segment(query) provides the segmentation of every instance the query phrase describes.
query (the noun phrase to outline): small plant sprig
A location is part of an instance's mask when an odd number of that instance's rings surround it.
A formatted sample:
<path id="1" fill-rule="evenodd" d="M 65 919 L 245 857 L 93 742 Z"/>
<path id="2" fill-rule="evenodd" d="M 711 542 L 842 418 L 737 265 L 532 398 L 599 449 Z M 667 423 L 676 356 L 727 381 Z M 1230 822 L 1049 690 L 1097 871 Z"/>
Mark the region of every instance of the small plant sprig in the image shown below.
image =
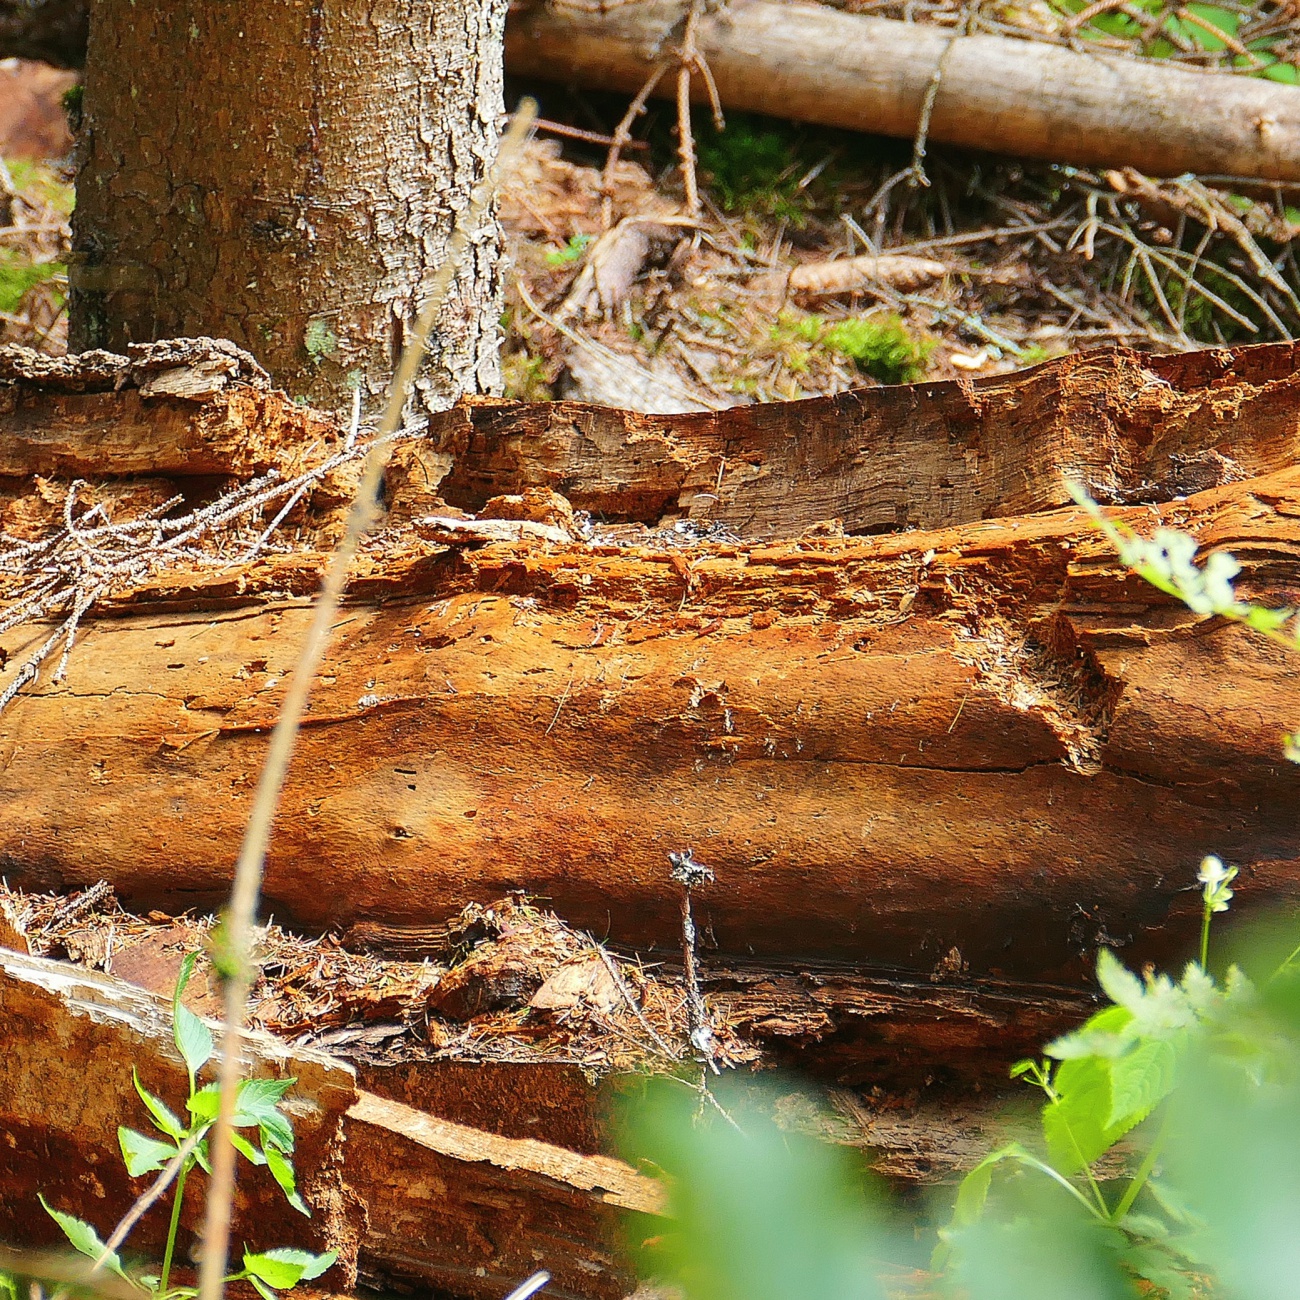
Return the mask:
<path id="1" fill-rule="evenodd" d="M 194 1287 L 172 1285 L 171 1275 L 187 1180 L 195 1165 L 209 1174 L 208 1136 L 219 1111 L 219 1086 L 198 1083 L 198 1074 L 213 1056 L 214 1046 L 210 1029 L 181 1001 L 198 955 L 191 952 L 183 960 L 172 997 L 173 1039 L 187 1070 L 187 1124 L 145 1086 L 133 1068 L 133 1084 L 160 1138 L 121 1126 L 117 1135 L 127 1173 L 133 1177 L 161 1171 L 160 1176 L 106 1244 L 89 1223 L 53 1208 L 42 1195 L 41 1203 L 77 1251 L 155 1300 L 190 1300 L 198 1294 Z M 238 1084 L 234 1127 L 256 1133 L 231 1132 L 232 1145 L 252 1164 L 266 1167 L 293 1208 L 309 1218 L 311 1212 L 297 1190 L 292 1160 L 294 1139 L 291 1121 L 282 1108 L 284 1096 L 297 1079 L 244 1079 Z M 242 1269 L 225 1277 L 225 1282 L 246 1281 L 266 1300 L 279 1300 L 279 1293 L 323 1274 L 338 1258 L 335 1250 L 320 1254 L 292 1248 L 279 1248 L 260 1253 L 244 1251 Z M 169 1227 L 159 1274 L 129 1272 L 117 1251 L 138 1216 L 137 1207 L 146 1208 L 163 1193 L 170 1179 L 175 1179 Z"/>
<path id="2" fill-rule="evenodd" d="M 1225 552 L 1212 552 L 1201 567 L 1196 564 L 1197 544 L 1193 537 L 1176 529 L 1157 528 L 1148 539 L 1140 536 L 1122 522 L 1109 518 L 1081 484 L 1067 478 L 1066 487 L 1074 501 L 1085 510 L 1115 548 L 1122 563 L 1159 590 L 1177 598 L 1195 613 L 1223 618 L 1243 625 L 1292 650 L 1300 649 L 1300 610 L 1290 607 L 1271 608 L 1238 600 L 1233 584 L 1242 568 L 1234 556 Z M 1291 762 L 1300 762 L 1300 731 L 1283 737 L 1284 754 Z"/>
<path id="3" fill-rule="evenodd" d="M 1111 1003 L 1080 1028 L 1045 1045 L 1043 1058 L 1017 1061 L 1009 1073 L 1044 1092 L 1041 1126 L 1045 1159 L 1016 1141 L 991 1152 L 962 1182 L 949 1226 L 941 1230 L 932 1265 L 942 1272 L 961 1248 L 963 1232 L 976 1226 L 985 1214 L 998 1167 L 1020 1167 L 1046 1177 L 1068 1193 L 1101 1229 L 1115 1237 L 1113 1251 L 1126 1271 L 1175 1298 L 1193 1295 L 1192 1277 L 1201 1270 L 1197 1235 L 1203 1224 L 1187 1214 L 1152 1180 L 1165 1144 L 1167 1125 L 1162 1117 L 1139 1165 L 1112 1202 L 1103 1191 L 1096 1165 L 1127 1135 L 1153 1118 L 1173 1094 L 1187 1053 L 1239 1018 L 1256 999 L 1254 986 L 1234 965 L 1218 985 L 1207 969 L 1211 917 L 1228 910 L 1237 869 L 1212 856 L 1204 859 L 1198 871 L 1203 911 L 1199 961 L 1188 963 L 1179 982 L 1150 971 L 1141 977 L 1129 971 L 1108 948 L 1098 952 L 1097 980 Z M 1150 1193 L 1140 1212 L 1134 1208 L 1142 1192 Z"/>

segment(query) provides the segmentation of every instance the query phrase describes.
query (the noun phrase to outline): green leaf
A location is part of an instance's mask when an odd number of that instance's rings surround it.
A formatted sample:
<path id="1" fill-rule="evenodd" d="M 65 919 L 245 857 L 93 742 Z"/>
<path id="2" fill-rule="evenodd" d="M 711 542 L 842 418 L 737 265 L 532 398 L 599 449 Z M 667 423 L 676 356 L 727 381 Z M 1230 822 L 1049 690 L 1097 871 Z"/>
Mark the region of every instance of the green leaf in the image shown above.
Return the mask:
<path id="1" fill-rule="evenodd" d="M 294 1140 L 291 1122 L 279 1108 L 285 1094 L 296 1081 L 295 1077 L 281 1080 L 263 1079 L 243 1080 L 237 1095 L 235 1124 L 242 1127 L 257 1125 L 260 1129 L 263 1146 L 274 1145 L 287 1152 L 294 1150 Z"/>
<path id="2" fill-rule="evenodd" d="M 289 1119 L 279 1112 L 273 1112 L 261 1120 L 260 1131 L 263 1145 L 278 1147 L 282 1152 L 291 1153 L 294 1149 L 294 1141 L 292 1127 Z"/>
<path id="3" fill-rule="evenodd" d="M 1110 1061 L 1110 1106 L 1104 1122 L 1108 1130 L 1118 1126 L 1127 1129 L 1141 1122 L 1174 1088 L 1178 1053 L 1172 1041 L 1157 1039 L 1140 1042 L 1131 1051 Z"/>
<path id="4" fill-rule="evenodd" d="M 259 1279 L 268 1286 L 278 1290 L 291 1288 L 300 1281 L 314 1279 L 324 1273 L 337 1259 L 337 1251 L 320 1254 L 284 1247 L 257 1254 L 246 1252 L 243 1257 L 244 1267 L 250 1277 Z"/>
<path id="5" fill-rule="evenodd" d="M 230 1140 L 235 1149 L 254 1165 L 258 1167 L 267 1163 L 264 1155 L 246 1139 L 232 1128 L 230 1132 Z"/>
<path id="6" fill-rule="evenodd" d="M 218 1084 L 212 1083 L 196 1090 L 187 1102 L 187 1107 L 195 1121 L 207 1123 L 214 1122 L 219 1112 L 220 1104 L 220 1089 Z"/>
<path id="7" fill-rule="evenodd" d="M 119 1145 L 128 1174 L 133 1177 L 160 1170 L 179 1150 L 174 1142 L 164 1142 L 122 1126 L 118 1130 Z"/>
<path id="8" fill-rule="evenodd" d="M 175 1008 L 174 1035 L 177 1046 L 191 1075 L 195 1075 L 212 1056 L 214 1044 L 210 1030 L 193 1012 L 178 1003 Z"/>
<path id="9" fill-rule="evenodd" d="M 1142 980 L 1123 965 L 1109 948 L 1102 948 L 1098 951 L 1097 966 L 1097 978 L 1102 989 L 1118 1007 L 1126 1007 L 1131 1011 L 1140 1006 L 1146 993 Z"/>
<path id="10" fill-rule="evenodd" d="M 1133 1013 L 1123 1006 L 1111 1006 L 1093 1015 L 1080 1029 L 1051 1041 L 1044 1049 L 1045 1054 L 1059 1060 L 1074 1059 L 1094 1056 L 1113 1057 L 1125 1051 L 1132 1039 Z"/>
<path id="11" fill-rule="evenodd" d="M 192 1078 L 211 1057 L 213 1052 L 213 1041 L 210 1031 L 194 1013 L 182 1005 L 181 998 L 191 976 L 198 954 L 189 952 L 183 959 L 173 994 L 173 1034 L 176 1045 Z"/>
<path id="12" fill-rule="evenodd" d="M 257 1277 L 253 1275 L 249 1275 L 246 1279 L 264 1300 L 279 1300 L 278 1293 L 273 1290 Z"/>
<path id="13" fill-rule="evenodd" d="M 1111 1109 L 1110 1061 L 1104 1058 L 1090 1057 L 1064 1061 L 1057 1071 L 1055 1085 L 1059 1099 L 1043 1107 L 1042 1128 L 1053 1166 L 1064 1174 L 1071 1174 L 1089 1166 L 1128 1130 L 1123 1125 L 1108 1126 L 1106 1121 Z"/>
<path id="14" fill-rule="evenodd" d="M 133 1066 L 133 1078 L 135 1089 L 149 1111 L 157 1127 L 168 1136 L 179 1142 L 183 1140 L 185 1132 L 178 1118 L 162 1101 L 147 1090 L 141 1082 L 137 1071 Z"/>
<path id="15" fill-rule="evenodd" d="M 38 1199 L 45 1210 L 56 1222 L 70 1243 L 80 1253 L 97 1262 L 104 1254 L 104 1245 L 93 1226 L 71 1215 L 55 1210 L 39 1194 Z M 127 1279 L 119 1257 L 115 1252 L 110 1252 L 104 1259 L 104 1266 L 120 1277 Z"/>
<path id="16" fill-rule="evenodd" d="M 269 1170 L 284 1193 L 289 1204 L 305 1216 L 310 1217 L 311 1212 L 297 1191 L 294 1170 L 288 1157 L 276 1146 L 267 1144 L 264 1149 L 264 1157 Z"/>

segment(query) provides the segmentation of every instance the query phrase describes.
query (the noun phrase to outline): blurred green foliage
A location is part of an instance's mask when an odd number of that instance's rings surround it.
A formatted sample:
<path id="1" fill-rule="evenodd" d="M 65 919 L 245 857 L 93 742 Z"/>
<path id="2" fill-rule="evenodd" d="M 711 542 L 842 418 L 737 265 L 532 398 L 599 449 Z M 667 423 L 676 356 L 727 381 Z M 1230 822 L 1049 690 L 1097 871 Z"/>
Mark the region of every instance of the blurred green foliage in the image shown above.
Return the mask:
<path id="1" fill-rule="evenodd" d="M 66 279 L 66 266 L 60 262 L 34 263 L 21 251 L 0 248 L 0 312 L 11 314 L 18 311 L 24 297 L 30 289 L 48 281 L 55 281 L 54 289 L 57 299 L 61 300 Z"/>
<path id="2" fill-rule="evenodd" d="M 1273 51 L 1287 33 L 1278 30 L 1242 43 L 1243 15 L 1233 9 L 1198 3 L 1175 7 L 1162 0 L 1130 0 L 1126 4 L 1092 15 L 1081 29 L 1081 35 L 1098 39 L 1108 37 L 1144 42 L 1144 52 L 1152 57 L 1168 57 L 1198 52 L 1219 53 L 1239 43 L 1247 53 L 1231 55 L 1231 66 L 1253 70 L 1253 74 L 1294 86 L 1300 81 L 1295 65 L 1282 61 Z M 1073 16 L 1092 6 L 1091 0 L 1051 0 L 1060 12 Z M 1150 22 L 1161 17 L 1154 40 L 1148 34 Z"/>

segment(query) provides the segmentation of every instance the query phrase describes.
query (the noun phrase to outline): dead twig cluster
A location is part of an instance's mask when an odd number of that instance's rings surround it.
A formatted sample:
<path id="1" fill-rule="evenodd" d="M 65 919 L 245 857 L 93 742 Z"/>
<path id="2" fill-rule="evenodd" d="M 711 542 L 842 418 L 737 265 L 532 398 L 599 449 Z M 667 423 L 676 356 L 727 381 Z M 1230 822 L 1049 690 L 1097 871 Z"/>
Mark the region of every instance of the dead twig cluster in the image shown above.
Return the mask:
<path id="1" fill-rule="evenodd" d="M 24 625 L 57 620 L 54 631 L 28 652 L 0 694 L 0 711 L 40 675 L 44 665 L 57 649 L 60 653 L 51 681 L 57 684 L 64 679 L 80 626 L 87 612 L 114 593 L 138 585 L 164 570 L 190 566 L 212 566 L 253 559 L 269 544 L 272 535 L 301 497 L 333 471 L 368 454 L 369 444 L 348 448 L 285 480 L 275 470 L 234 487 L 202 507 L 172 515 L 183 500 L 179 495 L 130 518 L 114 521 L 104 503 L 82 504 L 89 487 L 84 480 L 74 480 L 65 491 L 62 526 L 37 541 L 0 534 L 0 635 Z M 261 519 L 270 507 L 281 507 L 269 525 L 249 539 L 239 527 Z"/>

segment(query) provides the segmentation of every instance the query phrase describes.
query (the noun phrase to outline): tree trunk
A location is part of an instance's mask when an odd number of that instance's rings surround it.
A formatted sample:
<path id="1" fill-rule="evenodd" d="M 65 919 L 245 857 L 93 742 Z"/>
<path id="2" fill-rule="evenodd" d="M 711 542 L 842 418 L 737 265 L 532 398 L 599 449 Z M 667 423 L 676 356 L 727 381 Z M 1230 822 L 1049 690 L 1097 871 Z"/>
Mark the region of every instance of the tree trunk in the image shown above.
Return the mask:
<path id="1" fill-rule="evenodd" d="M 381 394 L 414 316 L 420 287 L 440 259 L 455 217 L 490 161 L 502 108 L 501 43 L 506 0 L 464 0 L 430 5 L 422 0 L 314 0 L 289 6 L 202 3 L 198 0 L 95 0 L 88 51 L 71 280 L 71 345 L 75 350 L 185 335 L 228 337 L 250 350 L 290 392 L 336 407 L 355 383 L 371 396 Z M 438 324 L 421 390 L 426 407 L 441 407 L 461 393 L 492 391 L 498 383 L 499 229 L 491 217 L 474 236 L 471 254 Z"/>

